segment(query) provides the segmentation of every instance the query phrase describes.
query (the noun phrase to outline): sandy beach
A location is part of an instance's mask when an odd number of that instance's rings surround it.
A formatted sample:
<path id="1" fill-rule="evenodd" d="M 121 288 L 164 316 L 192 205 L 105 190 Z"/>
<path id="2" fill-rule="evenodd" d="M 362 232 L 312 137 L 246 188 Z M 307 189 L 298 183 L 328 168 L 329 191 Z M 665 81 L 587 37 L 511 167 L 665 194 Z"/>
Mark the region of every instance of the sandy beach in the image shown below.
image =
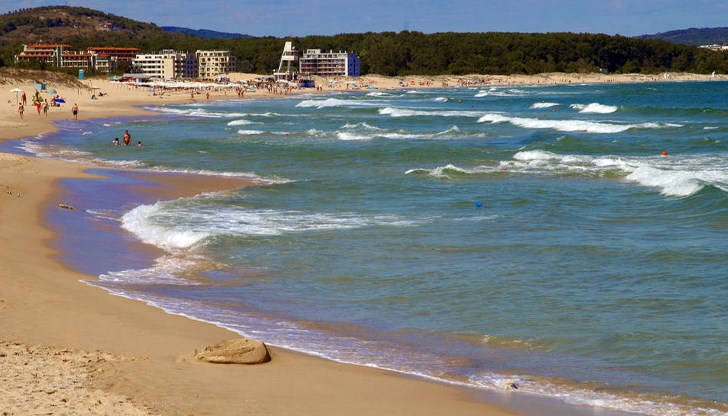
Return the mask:
<path id="1" fill-rule="evenodd" d="M 51 243 L 54 235 L 42 218 L 47 210 L 56 209 L 64 201 L 55 184 L 62 178 L 92 178 L 86 171 L 93 166 L 0 153 L 0 233 L 0 277 L 3 287 L 0 300 L 0 413 L 9 415 L 48 414 L 99 415 L 227 415 L 250 414 L 278 415 L 299 414 L 336 415 L 441 415 L 497 415 L 518 414 L 491 402 L 488 394 L 366 367 L 341 364 L 279 348 L 270 348 L 272 361 L 258 365 L 221 365 L 201 363 L 193 358 L 195 351 L 223 340 L 235 338 L 239 335 L 213 325 L 171 315 L 143 303 L 113 296 L 104 290 L 79 282 L 95 278 L 73 271 L 59 261 Z M 0 122 L 3 132 L 0 141 L 43 135 L 55 130 L 54 122 L 72 119 L 71 106 L 77 102 L 79 119 L 112 118 L 150 114 L 140 106 L 235 98 L 233 90 L 215 89 L 192 96 L 189 91 L 153 93 L 147 88 L 124 86 L 99 79 L 63 83 L 37 72 L 25 78 L 0 77 Z M 332 90 L 458 87 L 462 86 L 717 80 L 728 78 L 678 73 L 662 76 L 586 74 L 543 74 L 535 76 L 362 77 L 351 82 L 343 79 L 317 80 L 323 91 L 303 91 L 322 94 Z M 239 179 L 139 173 L 148 183 L 163 186 L 157 197 L 167 199 L 209 191 L 238 188 L 249 184 Z M 30 105 L 36 82 L 46 83 L 67 101 L 60 107 L 51 107 L 46 115 Z M 25 91 L 29 103 L 21 120 L 16 102 L 20 97 L 12 88 Z M 281 95 L 260 90 L 244 94 L 246 99 Z M 518 392 L 503 391 L 500 402 L 509 402 Z M 232 81 L 255 78 L 249 74 L 231 74 Z M 100 91 L 105 95 L 92 100 L 91 95 Z"/>

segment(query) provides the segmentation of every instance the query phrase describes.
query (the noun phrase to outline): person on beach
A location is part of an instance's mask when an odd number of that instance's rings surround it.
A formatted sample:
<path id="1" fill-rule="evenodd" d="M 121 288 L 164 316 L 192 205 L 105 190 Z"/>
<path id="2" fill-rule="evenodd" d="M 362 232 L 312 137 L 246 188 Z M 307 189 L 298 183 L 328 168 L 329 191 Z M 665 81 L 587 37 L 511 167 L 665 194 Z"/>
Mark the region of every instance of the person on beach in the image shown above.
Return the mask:
<path id="1" fill-rule="evenodd" d="M 19 115 L 22 120 L 24 117 L 24 106 L 22 102 L 19 104 L 18 111 Z"/>
<path id="2" fill-rule="evenodd" d="M 37 100 L 36 100 L 34 104 L 36 105 L 38 115 L 42 114 L 41 113 L 42 104 L 41 101 Z"/>
<path id="3" fill-rule="evenodd" d="M 47 116 L 48 114 L 49 104 L 47 98 L 44 102 L 43 109 L 44 115 Z"/>
<path id="4" fill-rule="evenodd" d="M 25 92 L 23 92 L 21 97 L 21 101 L 23 105 L 27 105 L 27 98 Z"/>
<path id="5" fill-rule="evenodd" d="M 130 134 L 127 129 L 125 132 L 123 136 L 123 142 L 125 146 L 129 146 L 131 143 L 132 139 Z"/>
<path id="6" fill-rule="evenodd" d="M 77 121 L 78 113 L 78 108 L 77 103 L 74 103 L 73 107 L 72 108 L 73 121 Z"/>
<path id="7" fill-rule="evenodd" d="M 120 142 L 118 137 L 113 140 L 113 145 L 116 146 L 120 146 Z"/>

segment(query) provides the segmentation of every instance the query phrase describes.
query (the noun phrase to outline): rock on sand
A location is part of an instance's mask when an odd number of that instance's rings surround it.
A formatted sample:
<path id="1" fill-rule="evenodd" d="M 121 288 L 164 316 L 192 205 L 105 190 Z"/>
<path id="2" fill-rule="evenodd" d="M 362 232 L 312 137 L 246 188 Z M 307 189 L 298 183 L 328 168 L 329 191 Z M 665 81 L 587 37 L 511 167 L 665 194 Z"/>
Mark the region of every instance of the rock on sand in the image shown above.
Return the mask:
<path id="1" fill-rule="evenodd" d="M 261 341 L 243 338 L 235 338 L 237 339 L 226 340 L 216 344 L 205 347 L 204 350 L 195 353 L 195 358 L 200 361 L 212 363 L 225 364 L 256 364 L 268 362 L 271 359 L 266 345 Z"/>

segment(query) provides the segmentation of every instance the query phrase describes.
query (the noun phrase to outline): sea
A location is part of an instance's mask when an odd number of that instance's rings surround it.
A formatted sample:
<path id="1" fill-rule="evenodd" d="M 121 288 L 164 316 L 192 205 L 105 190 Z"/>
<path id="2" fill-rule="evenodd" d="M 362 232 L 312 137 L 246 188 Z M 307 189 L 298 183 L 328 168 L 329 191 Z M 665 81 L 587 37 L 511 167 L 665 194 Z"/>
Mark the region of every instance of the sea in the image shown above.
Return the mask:
<path id="1" fill-rule="evenodd" d="M 728 81 L 461 87 L 441 89 L 366 90 L 297 95 L 266 99 L 243 98 L 148 107 L 151 116 L 60 123 L 58 133 L 3 144 L 5 150 L 94 164 L 101 180 L 71 179 L 59 183 L 64 201 L 80 209 L 77 215 L 51 208 L 46 217 L 59 231 L 57 244 L 66 263 L 99 279 L 86 282 L 122 296 L 142 300 L 172 313 L 215 324 L 274 345 L 336 361 L 379 368 L 504 395 L 545 399 L 574 406 L 587 414 L 727 415 L 728 407 Z M 239 177 L 252 184 L 173 200 L 139 191 L 144 181 L 128 172 Z M 126 128 L 143 146 L 112 146 Z M 155 246 L 156 250 L 139 250 L 139 243 Z"/>

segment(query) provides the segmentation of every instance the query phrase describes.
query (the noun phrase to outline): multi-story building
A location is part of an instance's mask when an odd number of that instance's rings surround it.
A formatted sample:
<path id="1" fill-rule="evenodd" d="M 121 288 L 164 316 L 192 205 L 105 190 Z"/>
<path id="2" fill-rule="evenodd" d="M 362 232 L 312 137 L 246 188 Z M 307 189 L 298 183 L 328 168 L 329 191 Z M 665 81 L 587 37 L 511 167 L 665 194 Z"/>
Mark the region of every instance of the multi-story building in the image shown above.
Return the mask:
<path id="1" fill-rule="evenodd" d="M 305 76 L 315 75 L 322 76 L 339 76 L 358 77 L 360 74 L 360 58 L 352 52 L 341 52 L 335 53 L 331 51 L 328 53 L 322 53 L 321 49 L 308 49 L 299 59 L 299 72 Z"/>
<path id="2" fill-rule="evenodd" d="M 126 61 L 130 62 L 139 51 L 138 48 L 91 47 L 86 52 L 79 52 L 70 50 L 71 46 L 66 44 L 32 44 L 30 45 L 24 45 L 24 50 L 19 54 L 15 56 L 16 62 L 25 61 L 40 61 L 55 67 L 94 69 L 100 72 L 108 73 L 113 70 L 117 69 L 118 63 Z"/>
<path id="3" fill-rule="evenodd" d="M 213 79 L 219 76 L 236 70 L 236 65 L 234 57 L 231 55 L 230 51 L 207 51 L 199 50 L 195 53 L 198 63 L 198 67 L 199 77 L 203 79 Z"/>
<path id="4" fill-rule="evenodd" d="M 135 73 L 141 73 L 150 76 L 164 79 L 187 78 L 195 78 L 199 76 L 196 56 L 193 54 L 171 50 L 164 50 L 159 53 L 153 54 L 140 54 L 136 55 L 132 62 L 132 68 Z"/>
<path id="5" fill-rule="evenodd" d="M 71 46 L 66 44 L 31 44 L 29 45 L 23 45 L 23 51 L 15 57 L 16 62 L 29 61 L 37 61 L 44 62 L 49 65 L 59 67 L 63 67 L 63 62 L 62 58 L 65 51 L 71 48 Z"/>

